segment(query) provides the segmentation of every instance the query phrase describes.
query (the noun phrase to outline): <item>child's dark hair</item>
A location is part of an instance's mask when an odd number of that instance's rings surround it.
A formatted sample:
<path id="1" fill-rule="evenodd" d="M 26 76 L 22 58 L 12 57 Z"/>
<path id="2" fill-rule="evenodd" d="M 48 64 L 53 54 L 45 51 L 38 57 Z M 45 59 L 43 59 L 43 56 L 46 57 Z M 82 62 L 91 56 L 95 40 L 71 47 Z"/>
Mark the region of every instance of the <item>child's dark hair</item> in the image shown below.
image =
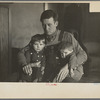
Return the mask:
<path id="1" fill-rule="evenodd" d="M 37 34 L 33 36 L 32 37 L 30 43 L 30 45 L 33 45 L 36 41 L 45 40 L 45 38 L 44 34 Z M 45 45 L 45 41 L 43 41 L 44 43 Z"/>
<path id="2" fill-rule="evenodd" d="M 62 41 L 62 43 L 61 41 L 58 48 L 59 50 L 64 49 L 62 50 L 67 49 L 70 51 L 73 50 L 73 46 L 72 43 L 70 43 L 66 41 Z"/>

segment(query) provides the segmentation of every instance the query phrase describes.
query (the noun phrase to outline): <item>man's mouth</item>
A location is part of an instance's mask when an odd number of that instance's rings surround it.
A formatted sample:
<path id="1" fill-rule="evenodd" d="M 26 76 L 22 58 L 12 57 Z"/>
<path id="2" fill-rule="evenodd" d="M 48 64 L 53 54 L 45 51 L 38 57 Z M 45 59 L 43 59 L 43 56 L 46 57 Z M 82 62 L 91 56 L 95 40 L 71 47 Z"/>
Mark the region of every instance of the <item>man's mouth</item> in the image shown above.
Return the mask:
<path id="1" fill-rule="evenodd" d="M 41 49 L 36 49 L 39 51 Z"/>

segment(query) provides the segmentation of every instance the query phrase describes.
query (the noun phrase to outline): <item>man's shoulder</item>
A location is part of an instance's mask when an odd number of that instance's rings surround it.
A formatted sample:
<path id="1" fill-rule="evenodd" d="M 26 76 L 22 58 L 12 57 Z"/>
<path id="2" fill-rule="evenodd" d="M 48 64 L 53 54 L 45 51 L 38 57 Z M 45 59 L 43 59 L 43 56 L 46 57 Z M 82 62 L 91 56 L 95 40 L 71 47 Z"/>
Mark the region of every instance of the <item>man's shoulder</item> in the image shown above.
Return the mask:
<path id="1" fill-rule="evenodd" d="M 62 30 L 57 31 L 59 32 L 61 36 L 61 34 L 66 35 L 72 35 L 72 33 L 68 31 Z"/>
<path id="2" fill-rule="evenodd" d="M 63 40 L 61 39 L 64 38 L 69 37 L 67 38 L 72 37 L 73 37 L 72 33 L 71 33 L 67 31 L 61 30 L 59 36 L 59 40 Z"/>
<path id="3" fill-rule="evenodd" d="M 20 51 L 24 51 L 25 52 L 30 50 L 30 46 L 28 45 L 20 49 Z"/>
<path id="4" fill-rule="evenodd" d="M 67 31 L 64 31 L 64 35 L 68 35 L 72 36 L 72 33 Z"/>

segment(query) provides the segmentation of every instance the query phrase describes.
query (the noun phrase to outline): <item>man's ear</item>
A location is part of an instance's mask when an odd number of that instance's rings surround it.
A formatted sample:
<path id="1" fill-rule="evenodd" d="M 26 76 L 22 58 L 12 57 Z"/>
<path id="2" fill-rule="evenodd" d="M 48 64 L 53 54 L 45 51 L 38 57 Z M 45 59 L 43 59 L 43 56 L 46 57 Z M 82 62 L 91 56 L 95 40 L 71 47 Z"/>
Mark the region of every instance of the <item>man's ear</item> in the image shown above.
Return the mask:
<path id="1" fill-rule="evenodd" d="M 55 25 L 58 26 L 58 21 L 57 22 L 56 20 Z"/>
<path id="2" fill-rule="evenodd" d="M 73 50 L 70 51 L 73 52 Z"/>

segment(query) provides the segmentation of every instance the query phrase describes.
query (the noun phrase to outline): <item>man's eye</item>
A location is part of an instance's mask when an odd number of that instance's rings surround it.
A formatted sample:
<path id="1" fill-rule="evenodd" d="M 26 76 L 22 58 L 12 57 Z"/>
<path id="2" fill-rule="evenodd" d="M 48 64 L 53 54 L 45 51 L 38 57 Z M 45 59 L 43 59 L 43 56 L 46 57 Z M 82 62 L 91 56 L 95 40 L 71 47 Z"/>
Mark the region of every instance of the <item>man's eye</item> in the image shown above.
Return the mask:
<path id="1" fill-rule="evenodd" d="M 33 44 L 36 46 L 38 44 Z"/>

